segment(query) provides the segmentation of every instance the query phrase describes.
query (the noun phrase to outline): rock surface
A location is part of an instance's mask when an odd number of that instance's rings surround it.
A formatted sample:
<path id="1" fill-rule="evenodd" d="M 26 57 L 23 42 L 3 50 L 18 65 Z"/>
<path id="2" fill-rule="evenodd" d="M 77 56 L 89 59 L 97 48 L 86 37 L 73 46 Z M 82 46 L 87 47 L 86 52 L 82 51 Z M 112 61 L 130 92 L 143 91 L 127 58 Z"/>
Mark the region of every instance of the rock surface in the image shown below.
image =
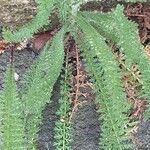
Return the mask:
<path id="1" fill-rule="evenodd" d="M 1 0 L 0 5 L 0 26 L 6 26 L 12 29 L 16 29 L 15 28 L 22 25 L 32 19 L 36 12 L 36 5 L 34 1 L 35 0 Z"/>

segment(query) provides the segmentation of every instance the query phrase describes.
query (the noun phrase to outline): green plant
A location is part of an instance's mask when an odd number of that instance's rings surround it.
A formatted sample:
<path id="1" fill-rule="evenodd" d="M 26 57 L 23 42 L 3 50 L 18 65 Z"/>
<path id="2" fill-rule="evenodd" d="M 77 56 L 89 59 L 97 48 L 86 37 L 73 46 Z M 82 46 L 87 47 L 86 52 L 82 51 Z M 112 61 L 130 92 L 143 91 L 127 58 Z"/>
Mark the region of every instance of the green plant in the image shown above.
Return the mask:
<path id="1" fill-rule="evenodd" d="M 60 95 L 61 95 L 59 100 L 59 104 L 60 106 L 58 111 L 57 112 L 58 117 L 59 115 L 59 120 L 56 122 L 55 127 L 55 138 L 54 136 L 55 141 L 54 145 L 56 150 L 64 150 L 71 149 L 71 147 L 70 142 L 72 141 L 71 134 L 71 125 L 72 127 L 70 120 L 69 113 L 67 113 L 71 111 L 71 105 L 70 100 L 71 102 L 70 91 L 71 89 L 69 85 L 71 74 L 71 66 L 69 64 L 68 60 L 68 56 L 67 54 L 66 58 L 64 70 L 64 75 L 62 75 L 61 83 L 60 88 Z"/>
<path id="2" fill-rule="evenodd" d="M 13 78 L 15 77 L 13 75 L 14 71 L 13 66 L 10 66 L 9 64 L 6 74 L 6 80 L 4 89 L 0 96 L 0 141 L 1 141 L 0 145 L 0 149 L 2 150 L 6 149 L 9 150 L 13 150 L 15 145 L 15 149 L 22 150 L 26 149 L 25 148 L 24 137 L 24 126 L 21 113 L 22 113 L 22 105 L 18 95 L 16 86 Z"/>
<path id="3" fill-rule="evenodd" d="M 36 142 L 37 134 L 41 120 L 42 111 L 45 105 L 49 100 L 55 82 L 60 74 L 64 60 L 66 65 L 68 62 L 68 56 L 64 59 L 65 54 L 64 49 L 66 33 L 69 33 L 76 41 L 76 45 L 80 48 L 81 54 L 85 59 L 87 64 L 86 67 L 92 79 L 92 81 L 96 95 L 96 101 L 102 105 L 98 110 L 101 114 L 99 118 L 103 122 L 100 143 L 100 148 L 107 150 L 123 150 L 133 147 L 133 145 L 126 141 L 131 139 L 131 134 L 128 134 L 128 127 L 133 123 L 128 116 L 128 112 L 131 108 L 131 104 L 127 100 L 121 80 L 121 71 L 115 57 L 106 41 L 106 40 L 110 40 L 120 46 L 120 50 L 125 56 L 125 64 L 129 71 L 133 64 L 137 64 L 142 76 L 139 80 L 133 73 L 134 78 L 139 81 L 143 88 L 141 98 L 150 100 L 150 94 L 149 90 L 150 84 L 150 63 L 143 51 L 143 48 L 138 39 L 137 28 L 136 24 L 128 20 L 123 13 L 123 6 L 119 5 L 109 13 L 95 12 L 81 12 L 80 9 L 81 5 L 93 0 L 65 0 L 61 1 L 53 0 L 36 0 L 38 7 L 38 11 L 36 17 L 29 23 L 17 30 L 12 32 L 6 29 L 3 32 L 3 36 L 6 41 L 17 43 L 29 38 L 45 25 L 49 25 L 49 16 L 52 11 L 58 11 L 58 15 L 60 20 L 61 28 L 52 39 L 48 41 L 38 58 L 25 75 L 25 85 L 20 97 L 18 96 L 13 77 L 12 66 L 7 68 L 5 88 L 0 99 L 1 108 L 0 110 L 1 138 L 0 149 L 7 150 L 11 148 L 14 149 L 19 150 L 23 147 L 25 149 L 36 149 Z M 71 109 L 70 100 L 71 98 L 69 94 L 70 90 L 69 88 L 70 68 L 69 69 L 67 64 L 63 71 L 64 76 L 61 80 L 61 97 L 59 102 L 60 108 L 57 113 L 60 118 L 56 124 L 55 131 L 55 148 L 64 150 L 71 149 L 71 124 L 68 111 Z M 148 108 L 145 113 L 145 117 L 149 119 L 150 109 Z M 15 137 L 7 135 L 12 133 L 12 130 Z M 17 130 L 14 130 L 17 121 Z M 4 114 L 11 114 L 8 117 Z M 12 142 L 16 140 L 16 144 Z M 12 99 L 14 102 L 10 103 Z M 15 111 L 10 112 L 11 109 Z"/>

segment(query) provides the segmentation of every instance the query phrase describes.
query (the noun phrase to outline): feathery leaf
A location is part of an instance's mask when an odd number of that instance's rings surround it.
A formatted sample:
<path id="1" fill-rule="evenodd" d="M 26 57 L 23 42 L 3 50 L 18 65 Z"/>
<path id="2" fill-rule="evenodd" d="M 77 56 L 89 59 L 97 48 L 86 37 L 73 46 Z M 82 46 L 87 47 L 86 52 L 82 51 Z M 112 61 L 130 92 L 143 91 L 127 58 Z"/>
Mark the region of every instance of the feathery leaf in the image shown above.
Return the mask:
<path id="1" fill-rule="evenodd" d="M 80 15 L 78 18 L 78 22 L 77 22 L 83 33 L 83 37 L 82 42 L 85 41 L 84 44 L 84 51 L 83 52 L 86 58 L 88 64 L 87 67 L 89 69 L 89 73 L 90 73 L 94 80 L 94 83 L 97 96 L 97 101 L 102 105 L 100 109 L 100 111 L 102 114 L 103 125 L 102 128 L 103 133 L 102 134 L 102 138 L 100 143 L 102 147 L 102 148 L 107 150 L 110 149 L 123 150 L 127 147 L 130 147 L 130 145 L 124 143 L 125 135 L 126 131 L 125 127 L 128 123 L 129 125 L 129 120 L 125 113 L 129 110 L 130 106 L 126 99 L 125 93 L 123 91 L 120 77 L 121 77 L 118 66 L 116 63 L 115 59 L 111 51 L 105 42 L 105 40 L 86 20 L 85 22 L 85 18 Z M 93 59 L 98 58 L 95 60 Z M 130 135 L 129 138 L 130 140 Z"/>
<path id="2" fill-rule="evenodd" d="M 20 42 L 31 37 L 32 37 L 33 34 L 38 32 L 38 30 L 42 28 L 45 25 L 49 24 L 49 17 L 51 12 L 54 7 L 54 5 L 55 1 L 53 0 L 40 0 L 35 2 L 39 3 L 38 4 L 38 9 L 37 7 L 38 11 L 37 14 L 34 19 L 30 22 L 26 24 L 17 30 L 12 32 L 10 30 L 4 29 L 3 30 L 3 36 L 6 41 L 11 42 Z"/>
<path id="3" fill-rule="evenodd" d="M 53 89 L 53 86 L 58 77 L 60 73 L 64 58 L 64 48 L 63 41 L 64 33 L 64 29 L 61 29 L 55 36 L 52 41 L 52 42 L 51 46 L 49 41 L 36 62 L 31 68 L 26 77 L 26 81 L 27 81 L 26 85 L 27 87 L 25 92 L 22 97 L 22 99 L 24 103 L 25 110 L 24 114 L 26 117 L 26 122 L 25 122 L 27 130 L 27 141 L 31 143 L 31 146 L 31 147 L 35 147 L 32 144 L 34 144 L 33 140 L 34 141 L 36 137 L 36 135 L 39 129 L 38 127 L 40 122 L 41 122 L 41 116 L 43 108 L 48 101 L 49 103 L 49 98 L 51 97 L 51 93 Z"/>
<path id="4" fill-rule="evenodd" d="M 140 42 L 140 38 L 139 40 L 137 25 L 126 18 L 123 13 L 123 7 L 119 5 L 118 5 L 116 9 L 113 12 L 114 19 L 116 23 L 118 36 L 119 37 L 118 44 L 121 48 L 120 50 L 125 54 L 126 58 L 126 65 L 130 68 L 132 64 L 137 64 L 139 68 L 138 68 L 141 73 L 142 77 L 141 79 L 143 82 L 143 94 L 142 98 L 147 99 L 150 101 L 150 91 L 149 93 L 150 85 L 150 62 L 146 55 L 146 53 L 144 53 L 144 49 Z M 146 118 L 150 118 L 150 107 L 146 110 L 145 115 Z"/>
<path id="5" fill-rule="evenodd" d="M 25 135 L 24 130 L 24 126 L 22 118 L 22 106 L 21 101 L 18 97 L 18 94 L 16 86 L 14 79 L 14 71 L 13 67 L 9 65 L 9 66 L 6 72 L 5 86 L 0 96 L 0 150 L 24 150 L 25 148 L 25 142 L 24 137 Z"/>
<path id="6" fill-rule="evenodd" d="M 61 96 L 59 100 L 59 111 L 58 109 L 57 114 L 59 118 L 55 125 L 55 134 L 54 138 L 55 140 L 54 147 L 55 145 L 55 150 L 71 150 L 71 146 L 72 138 L 71 134 L 72 126 L 70 120 L 71 102 L 70 89 L 69 84 L 71 76 L 71 66 L 69 66 L 68 61 L 67 55 L 66 57 L 66 64 L 64 68 L 64 74 L 61 80 L 60 93 Z"/>

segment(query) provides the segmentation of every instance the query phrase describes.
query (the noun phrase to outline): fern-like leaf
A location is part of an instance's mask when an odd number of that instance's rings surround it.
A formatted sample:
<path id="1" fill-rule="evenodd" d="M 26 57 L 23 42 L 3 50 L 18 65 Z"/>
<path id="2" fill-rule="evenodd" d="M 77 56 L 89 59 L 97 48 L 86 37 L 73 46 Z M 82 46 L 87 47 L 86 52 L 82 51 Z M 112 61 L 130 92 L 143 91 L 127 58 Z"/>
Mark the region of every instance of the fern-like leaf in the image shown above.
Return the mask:
<path id="1" fill-rule="evenodd" d="M 115 42 L 117 42 L 118 37 L 119 38 L 117 33 L 116 30 L 116 24 L 114 18 L 112 16 L 112 12 L 105 13 L 101 12 L 93 12 L 85 11 L 83 12 L 78 12 L 81 14 L 85 17 L 87 18 L 87 19 L 90 23 L 101 35 L 102 36 L 106 38 L 107 39 L 111 40 Z"/>
<path id="2" fill-rule="evenodd" d="M 119 5 L 118 5 L 116 9 L 112 12 L 106 14 L 100 13 L 93 13 L 95 12 L 90 13 L 86 12 L 80 13 L 85 16 L 94 28 L 102 35 L 109 39 L 118 44 L 121 48 L 120 50 L 125 54 L 126 64 L 128 68 L 131 68 L 131 65 L 136 64 L 139 66 L 139 69 L 142 74 L 142 78 L 141 80 L 143 83 L 143 94 L 142 98 L 150 100 L 150 94 L 149 90 L 150 86 L 150 75 L 149 77 L 150 71 L 150 61 L 145 57 L 147 57 L 145 53 L 144 54 L 144 49 L 140 42 L 137 25 L 134 22 L 130 21 L 124 16 L 123 11 L 123 7 Z M 150 108 L 148 108 L 145 113 L 145 117 L 149 119 L 150 109 Z"/>
<path id="3" fill-rule="evenodd" d="M 137 64 L 142 75 L 143 87 L 143 94 L 142 98 L 148 99 L 150 104 L 150 91 L 149 93 L 150 85 L 150 62 L 146 55 L 146 53 L 144 53 L 144 49 L 140 42 L 140 40 L 138 34 L 138 29 L 136 24 L 130 21 L 124 16 L 123 11 L 123 7 L 119 5 L 116 8 L 113 13 L 114 20 L 115 18 L 116 25 L 118 29 L 117 31 L 119 39 L 118 44 L 121 48 L 121 51 L 125 54 L 126 58 L 126 65 L 130 68 L 132 64 Z M 145 114 L 145 118 L 150 118 L 150 107 L 146 110 Z"/>
<path id="4" fill-rule="evenodd" d="M 71 91 L 69 84 L 71 76 L 71 66 L 69 66 L 68 61 L 67 55 L 66 57 L 66 65 L 64 69 L 64 73 L 65 72 L 61 80 L 60 94 L 61 96 L 59 100 L 59 111 L 58 109 L 57 114 L 59 118 L 55 125 L 55 134 L 54 138 L 55 140 L 54 147 L 55 145 L 55 150 L 71 150 L 71 143 L 72 139 L 71 132 L 72 126 L 70 120 L 70 113 L 69 113 L 71 110 L 71 100 L 70 89 Z"/>
<path id="5" fill-rule="evenodd" d="M 6 73 L 5 84 L 5 86 L 0 96 L 0 150 L 25 150 L 25 142 L 24 137 L 25 135 L 24 130 L 24 126 L 22 118 L 22 105 L 20 100 L 18 97 L 17 89 L 15 84 L 14 77 L 14 68 L 13 70 L 12 66 L 9 66 Z"/>
<path id="6" fill-rule="evenodd" d="M 99 111 L 103 114 L 101 120 L 103 120 L 102 132 L 102 138 L 100 143 L 101 147 L 105 150 L 112 149 L 119 150 L 123 150 L 132 146 L 128 143 L 129 144 L 126 144 L 124 142 L 126 138 L 125 132 L 126 134 L 127 130 L 125 127 L 128 123 L 129 125 L 129 119 L 126 115 L 126 114 L 130 107 L 130 104 L 127 102 L 125 94 L 123 91 L 120 77 L 121 77 L 118 66 L 113 55 L 111 51 L 105 42 L 105 40 L 86 20 L 85 22 L 85 18 L 80 15 L 79 14 L 78 20 L 78 24 L 83 33 L 83 37 L 82 40 L 80 39 L 83 43 L 83 47 L 81 47 L 86 58 L 89 71 L 89 72 L 93 78 L 95 87 L 95 90 L 97 94 L 97 100 L 101 105 L 101 107 Z M 97 58 L 96 62 L 93 58 Z"/>
<path id="7" fill-rule="evenodd" d="M 32 66 L 30 71 L 27 73 L 26 78 L 27 83 L 25 84 L 27 88 L 26 88 L 24 93 L 22 97 L 22 99 L 24 103 L 24 107 L 25 111 L 24 114 L 26 118 L 25 122 L 27 135 L 26 137 L 28 142 L 30 143 L 30 148 L 34 147 L 34 141 L 36 137 L 36 135 L 39 129 L 38 127 L 40 122 L 41 122 L 41 116 L 43 108 L 48 101 L 49 103 L 49 99 L 51 95 L 52 89 L 53 91 L 53 86 L 58 77 L 60 73 L 63 62 L 64 56 L 64 46 L 63 41 L 64 33 L 64 29 L 61 29 L 52 40 L 51 46 L 50 47 L 50 42 L 48 42 L 38 59 L 36 63 Z"/>
<path id="8" fill-rule="evenodd" d="M 26 24 L 19 29 L 15 31 L 11 32 L 10 30 L 4 29 L 3 32 L 3 36 L 6 41 L 11 42 L 20 42 L 31 37 L 32 37 L 33 34 L 39 32 L 37 31 L 45 25 L 49 24 L 49 17 L 51 12 L 54 7 L 55 1 L 53 0 L 39 0 L 39 1 L 37 0 L 38 6 L 37 10 L 38 10 L 37 14 L 34 19 L 30 22 Z"/>

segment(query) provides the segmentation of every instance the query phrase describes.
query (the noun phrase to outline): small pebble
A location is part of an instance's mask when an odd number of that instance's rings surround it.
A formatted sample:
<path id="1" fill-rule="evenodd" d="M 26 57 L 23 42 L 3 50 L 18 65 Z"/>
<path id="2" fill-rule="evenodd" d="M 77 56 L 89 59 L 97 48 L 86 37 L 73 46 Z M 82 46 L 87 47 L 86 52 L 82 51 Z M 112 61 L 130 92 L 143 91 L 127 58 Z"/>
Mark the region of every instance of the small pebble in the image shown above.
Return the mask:
<path id="1" fill-rule="evenodd" d="M 19 77 L 19 76 L 15 71 L 14 76 L 15 81 L 18 81 Z"/>

